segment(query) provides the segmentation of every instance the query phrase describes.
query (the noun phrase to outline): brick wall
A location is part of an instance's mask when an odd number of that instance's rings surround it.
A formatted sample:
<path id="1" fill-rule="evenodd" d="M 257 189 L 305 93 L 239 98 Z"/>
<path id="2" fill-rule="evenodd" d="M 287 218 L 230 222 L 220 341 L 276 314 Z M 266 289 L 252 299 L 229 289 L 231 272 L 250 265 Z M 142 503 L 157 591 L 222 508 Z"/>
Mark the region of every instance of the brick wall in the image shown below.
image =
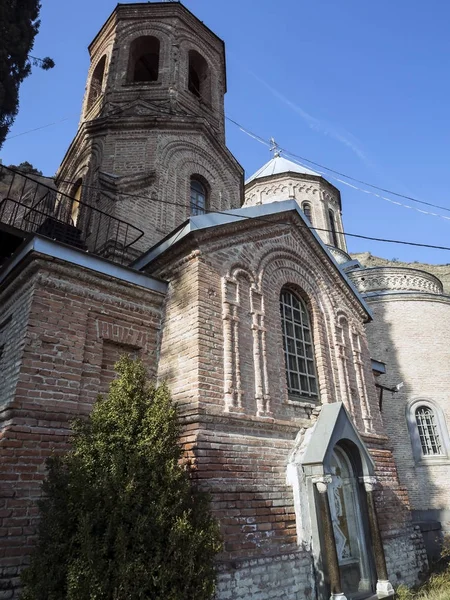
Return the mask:
<path id="1" fill-rule="evenodd" d="M 286 466 L 298 431 L 314 424 L 320 407 L 313 402 L 291 400 L 287 393 L 280 322 L 279 299 L 281 288 L 287 284 L 305 294 L 311 311 L 321 403 L 344 401 L 365 438 L 377 464 L 377 473 L 381 486 L 377 497 L 390 572 L 396 580 L 412 583 L 426 566 L 421 545 L 412 526 L 406 489 L 400 487 L 390 445 L 386 436 L 378 409 L 378 400 L 370 367 L 370 357 L 363 325 L 364 314 L 335 271 L 310 239 L 292 227 L 286 227 L 287 215 L 281 215 L 282 225 L 240 224 L 212 232 L 200 233 L 150 266 L 149 271 L 170 281 L 163 333 L 159 375 L 167 379 L 176 399 L 181 403 L 189 434 L 184 440 L 195 463 L 197 481 L 212 494 L 213 510 L 220 521 L 225 543 L 220 559 L 219 598 L 288 598 L 299 593 L 307 597 L 313 588 L 311 556 L 308 562 L 302 548 L 309 540 L 297 540 L 293 492 L 286 482 Z M 337 327 L 342 313 L 359 336 L 365 397 L 350 405 L 344 379 L 340 376 Z M 231 364 L 227 366 L 227 333 L 229 308 L 234 301 L 237 311 L 237 331 Z M 254 350 L 258 338 L 267 368 L 267 397 L 258 400 L 258 374 L 264 379 L 264 368 Z M 242 392 L 241 406 L 227 404 L 227 381 L 233 375 Z M 363 407 L 367 403 L 371 417 L 371 431 L 364 431 Z M 395 562 L 395 541 L 403 545 L 402 563 Z M 264 328 L 255 327 L 256 313 L 264 318 Z M 265 333 L 264 344 L 258 336 L 263 328 Z"/>
<path id="2" fill-rule="evenodd" d="M 34 256 L 8 284 L 4 284 L 0 304 L 0 323 L 11 316 L 2 360 L 6 366 L 6 385 L 2 389 L 2 399 L 0 451 L 0 557 L 2 598 L 13 598 L 18 581 L 18 574 L 27 561 L 36 533 L 37 507 L 35 503 L 40 494 L 40 487 L 45 474 L 45 459 L 53 453 L 67 448 L 67 439 L 71 420 L 89 412 L 99 392 L 105 392 L 112 377 L 112 365 L 124 349 L 142 357 L 151 375 L 156 373 L 160 319 L 164 296 L 158 293 L 69 264 Z"/>
<path id="3" fill-rule="evenodd" d="M 226 89 L 225 57 L 223 42 L 179 4 L 143 3 L 134 5 L 119 5 L 90 48 L 92 64 L 88 77 L 88 88 L 93 69 L 102 56 L 106 56 L 106 67 L 102 98 L 95 104 L 96 109 L 84 114 L 78 131 L 58 171 L 57 181 L 60 190 L 70 194 L 76 180 L 83 178 L 82 200 L 142 229 L 145 234 L 133 250 L 143 252 L 161 240 L 190 215 L 190 181 L 192 176 L 200 177 L 207 187 L 207 206 L 209 210 L 222 211 L 239 208 L 243 200 L 243 170 L 225 145 L 224 116 L 224 96 Z M 156 36 L 160 41 L 160 76 L 157 82 L 127 83 L 130 44 L 139 36 Z M 188 90 L 188 54 L 193 48 L 204 57 L 209 67 L 210 101 L 202 100 Z M 111 231 L 104 233 L 112 237 Z"/>

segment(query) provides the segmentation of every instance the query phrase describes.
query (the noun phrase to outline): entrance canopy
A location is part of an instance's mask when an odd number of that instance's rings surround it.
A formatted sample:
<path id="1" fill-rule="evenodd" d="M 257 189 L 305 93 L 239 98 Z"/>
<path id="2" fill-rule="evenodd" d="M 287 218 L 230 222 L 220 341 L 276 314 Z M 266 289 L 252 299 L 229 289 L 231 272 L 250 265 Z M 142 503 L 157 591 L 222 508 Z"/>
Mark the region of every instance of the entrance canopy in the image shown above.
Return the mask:
<path id="1" fill-rule="evenodd" d="M 331 461 L 334 448 L 338 444 L 349 448 L 350 454 L 359 455 L 361 462 L 360 467 L 362 471 L 360 475 L 366 477 L 373 476 L 375 468 L 374 462 L 356 428 L 342 403 L 334 403 L 322 406 L 320 414 L 300 461 L 303 467 L 315 467 L 322 465 L 324 474 L 331 473 Z M 317 469 L 313 470 L 318 473 Z"/>

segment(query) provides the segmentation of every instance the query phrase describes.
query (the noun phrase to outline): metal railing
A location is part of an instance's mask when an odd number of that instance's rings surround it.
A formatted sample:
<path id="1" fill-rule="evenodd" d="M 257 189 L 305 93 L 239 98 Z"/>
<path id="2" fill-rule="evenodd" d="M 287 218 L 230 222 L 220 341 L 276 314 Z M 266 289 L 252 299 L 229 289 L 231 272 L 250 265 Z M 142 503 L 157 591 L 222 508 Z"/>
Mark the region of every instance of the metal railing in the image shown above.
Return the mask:
<path id="1" fill-rule="evenodd" d="M 143 231 L 132 225 L 84 202 L 61 192 L 50 185 L 38 180 L 36 175 L 28 175 L 0 164 L 0 223 L 23 233 L 36 233 L 83 250 L 102 256 L 116 262 L 125 263 L 129 261 L 131 247 L 144 235 Z"/>

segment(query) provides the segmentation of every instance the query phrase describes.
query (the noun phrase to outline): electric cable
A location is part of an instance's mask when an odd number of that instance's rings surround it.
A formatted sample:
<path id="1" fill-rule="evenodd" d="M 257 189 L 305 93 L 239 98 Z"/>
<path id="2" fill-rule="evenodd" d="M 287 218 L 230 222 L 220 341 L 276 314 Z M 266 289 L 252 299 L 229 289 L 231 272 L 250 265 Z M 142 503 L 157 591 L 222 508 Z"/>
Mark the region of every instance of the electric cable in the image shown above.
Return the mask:
<path id="1" fill-rule="evenodd" d="M 395 239 L 390 239 L 368 236 L 360 234 L 344 232 L 337 232 L 345 236 L 380 242 L 406 245 L 450 251 L 450 247 L 434 245 Z M 174 201 L 157 199 L 142 195 L 120 192 L 120 195 L 133 198 L 149 200 L 155 202 L 179 207 L 186 208 L 186 204 Z M 262 222 L 273 224 L 273 220 L 262 217 L 256 217 L 245 215 L 238 215 L 232 212 L 216 210 L 209 210 L 205 209 L 205 213 L 214 213 L 232 217 L 251 220 L 256 219 Z M 98 186 L 94 186 L 87 184 L 81 183 L 81 187 L 83 187 L 104 193 L 104 190 Z M 331 229 L 313 227 L 305 224 L 303 227 L 317 231 L 332 233 Z M 58 180 L 62 183 L 73 184 L 77 182 L 67 180 Z M 287 226 L 291 226 L 291 223 L 278 223 Z"/>

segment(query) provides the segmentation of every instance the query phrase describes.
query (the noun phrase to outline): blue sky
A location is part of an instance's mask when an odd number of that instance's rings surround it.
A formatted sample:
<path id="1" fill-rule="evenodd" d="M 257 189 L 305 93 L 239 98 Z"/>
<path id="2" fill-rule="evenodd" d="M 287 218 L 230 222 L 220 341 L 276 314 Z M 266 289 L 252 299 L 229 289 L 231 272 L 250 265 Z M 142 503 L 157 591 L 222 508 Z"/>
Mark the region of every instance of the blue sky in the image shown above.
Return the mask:
<path id="1" fill-rule="evenodd" d="M 323 0 L 187 0 L 183 3 L 226 42 L 228 71 L 227 115 L 264 138 L 274 137 L 280 145 L 292 152 L 362 180 L 445 207 L 450 207 L 447 177 L 450 163 L 449 76 L 450 42 L 450 4 L 441 0 L 379 0 L 375 2 Z M 43 0 L 41 15 L 42 25 L 32 53 L 37 56 L 51 55 L 57 67 L 48 73 L 36 69 L 21 87 L 19 115 L 0 154 L 3 164 L 15 164 L 27 160 L 49 175 L 54 174 L 77 128 L 89 61 L 87 46 L 116 4 L 110 0 L 79 0 L 76 4 L 52 0 Z M 347 232 L 450 246 L 450 220 L 414 211 L 414 207 L 450 217 L 450 213 L 391 197 L 413 208 L 404 208 L 347 186 L 328 175 L 328 179 L 342 191 L 344 224 Z M 348 239 L 350 251 L 367 251 L 389 258 L 450 264 L 450 252 Z M 271 157 L 267 148 L 228 123 L 227 143 L 249 176 Z M 53 122 L 57 124 L 25 135 L 18 134 Z"/>

